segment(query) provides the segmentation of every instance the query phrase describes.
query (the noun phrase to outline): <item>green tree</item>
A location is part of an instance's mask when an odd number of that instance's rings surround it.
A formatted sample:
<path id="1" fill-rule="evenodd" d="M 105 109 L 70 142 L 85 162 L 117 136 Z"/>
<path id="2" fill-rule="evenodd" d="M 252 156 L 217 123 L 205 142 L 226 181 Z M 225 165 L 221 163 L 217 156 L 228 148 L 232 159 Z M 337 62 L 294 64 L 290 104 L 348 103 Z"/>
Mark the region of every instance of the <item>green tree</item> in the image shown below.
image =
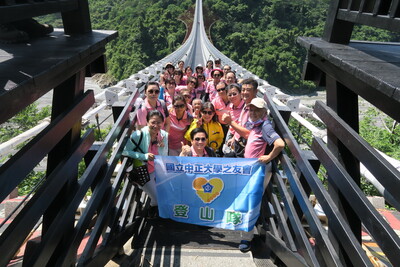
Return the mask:
<path id="1" fill-rule="evenodd" d="M 30 129 L 38 124 L 40 120 L 42 120 L 50 115 L 50 107 L 45 107 L 40 110 L 37 107 L 37 103 L 33 103 L 20 112 L 12 118 L 6 122 L 0 125 L 0 143 L 5 142 L 14 137 Z"/>

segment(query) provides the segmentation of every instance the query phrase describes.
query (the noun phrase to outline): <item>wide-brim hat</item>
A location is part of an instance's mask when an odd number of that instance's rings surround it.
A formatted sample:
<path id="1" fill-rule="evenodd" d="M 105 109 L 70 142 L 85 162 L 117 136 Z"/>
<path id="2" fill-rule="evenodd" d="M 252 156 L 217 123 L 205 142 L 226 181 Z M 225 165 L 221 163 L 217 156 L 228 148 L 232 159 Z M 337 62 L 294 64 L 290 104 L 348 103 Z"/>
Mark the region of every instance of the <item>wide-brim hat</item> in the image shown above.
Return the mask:
<path id="1" fill-rule="evenodd" d="M 214 72 L 217 71 L 219 71 L 221 74 L 222 76 L 223 72 L 221 69 L 217 68 L 218 69 L 213 69 L 211 72 L 211 77 L 215 76 L 214 75 Z"/>
<path id="2" fill-rule="evenodd" d="M 262 98 L 256 97 L 251 100 L 250 105 L 252 105 L 256 107 L 261 109 L 262 108 L 266 110 L 268 110 L 268 108 L 267 104 Z"/>
<path id="3" fill-rule="evenodd" d="M 175 68 L 173 64 L 170 62 L 169 62 L 165 64 L 164 68 L 166 69 L 170 66 L 173 68 Z"/>

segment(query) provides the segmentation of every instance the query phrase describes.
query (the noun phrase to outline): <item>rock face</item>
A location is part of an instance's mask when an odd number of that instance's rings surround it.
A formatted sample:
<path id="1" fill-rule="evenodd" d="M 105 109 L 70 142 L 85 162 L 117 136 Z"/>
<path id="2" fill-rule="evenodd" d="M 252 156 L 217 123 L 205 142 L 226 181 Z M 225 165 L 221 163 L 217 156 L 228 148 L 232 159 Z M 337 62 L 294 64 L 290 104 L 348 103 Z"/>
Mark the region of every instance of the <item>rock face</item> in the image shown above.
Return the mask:
<path id="1" fill-rule="evenodd" d="M 91 77 L 92 81 L 96 83 L 102 89 L 109 87 L 116 84 L 117 82 L 117 80 L 115 78 L 108 74 L 96 74 Z"/>

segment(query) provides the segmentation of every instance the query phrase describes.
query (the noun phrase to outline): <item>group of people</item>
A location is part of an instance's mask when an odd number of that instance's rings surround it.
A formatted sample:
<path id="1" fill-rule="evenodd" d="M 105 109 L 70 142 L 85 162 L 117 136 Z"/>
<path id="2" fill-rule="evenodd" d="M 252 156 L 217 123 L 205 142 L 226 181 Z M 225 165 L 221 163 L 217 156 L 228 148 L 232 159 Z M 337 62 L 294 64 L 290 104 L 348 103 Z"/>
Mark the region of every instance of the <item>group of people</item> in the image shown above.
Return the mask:
<path id="1" fill-rule="evenodd" d="M 144 98 L 137 107 L 136 120 L 136 130 L 132 134 L 123 154 L 130 157 L 142 160 L 147 162 L 151 180 L 143 188 L 151 198 L 151 206 L 157 206 L 157 199 L 155 187 L 154 160 L 154 155 L 171 156 L 214 157 L 233 157 L 256 158 L 261 162 L 267 164 L 279 154 L 284 146 L 284 142 L 275 131 L 267 115 L 268 111 L 267 104 L 263 99 L 256 96 L 258 84 L 256 80 L 249 78 L 238 82 L 234 73 L 227 64 L 222 69 L 213 67 L 213 61 L 208 61 L 205 68 L 197 65 L 194 74 L 189 67 L 184 68 L 184 62 L 179 62 L 176 70 L 172 63 L 165 64 L 165 71 L 160 78 L 160 82 L 148 82 L 145 87 Z M 141 147 L 143 153 L 136 151 L 134 143 Z M 269 153 L 265 155 L 267 146 L 270 146 Z"/>

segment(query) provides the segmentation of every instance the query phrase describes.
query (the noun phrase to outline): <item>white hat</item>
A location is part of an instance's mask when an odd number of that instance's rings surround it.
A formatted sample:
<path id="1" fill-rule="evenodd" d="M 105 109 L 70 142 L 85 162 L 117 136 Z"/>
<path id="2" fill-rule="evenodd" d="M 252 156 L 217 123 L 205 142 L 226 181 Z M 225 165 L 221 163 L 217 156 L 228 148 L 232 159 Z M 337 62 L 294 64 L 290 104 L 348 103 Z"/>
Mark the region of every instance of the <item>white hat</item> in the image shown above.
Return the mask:
<path id="1" fill-rule="evenodd" d="M 268 110 L 268 107 L 266 102 L 261 98 L 256 97 L 251 100 L 250 105 L 252 105 L 258 108 L 263 108 L 267 110 Z"/>

